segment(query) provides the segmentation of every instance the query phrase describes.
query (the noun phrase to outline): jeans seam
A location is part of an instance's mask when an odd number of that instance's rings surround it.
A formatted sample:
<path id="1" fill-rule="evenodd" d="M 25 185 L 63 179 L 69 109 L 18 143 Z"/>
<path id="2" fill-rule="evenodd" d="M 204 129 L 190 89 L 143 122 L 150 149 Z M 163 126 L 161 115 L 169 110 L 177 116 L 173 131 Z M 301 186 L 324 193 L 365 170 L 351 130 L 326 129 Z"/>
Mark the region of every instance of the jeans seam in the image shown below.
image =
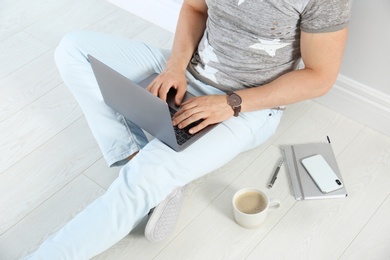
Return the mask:
<path id="1" fill-rule="evenodd" d="M 124 116 L 118 113 L 120 122 L 124 125 L 126 129 L 130 140 L 133 145 L 134 143 L 137 147 L 139 151 L 141 148 L 136 139 L 134 136 L 133 132 L 130 129 Z"/>

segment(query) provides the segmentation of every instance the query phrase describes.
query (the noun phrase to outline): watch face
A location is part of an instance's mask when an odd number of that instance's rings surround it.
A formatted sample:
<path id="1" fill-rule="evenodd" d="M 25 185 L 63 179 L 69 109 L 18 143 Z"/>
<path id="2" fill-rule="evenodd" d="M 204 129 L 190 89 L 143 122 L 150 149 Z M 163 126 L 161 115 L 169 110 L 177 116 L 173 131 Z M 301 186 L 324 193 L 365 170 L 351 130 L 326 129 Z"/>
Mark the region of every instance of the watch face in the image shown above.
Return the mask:
<path id="1" fill-rule="evenodd" d="M 234 107 L 240 106 L 242 101 L 240 96 L 234 93 L 230 94 L 229 95 L 228 101 L 229 105 L 230 105 Z"/>

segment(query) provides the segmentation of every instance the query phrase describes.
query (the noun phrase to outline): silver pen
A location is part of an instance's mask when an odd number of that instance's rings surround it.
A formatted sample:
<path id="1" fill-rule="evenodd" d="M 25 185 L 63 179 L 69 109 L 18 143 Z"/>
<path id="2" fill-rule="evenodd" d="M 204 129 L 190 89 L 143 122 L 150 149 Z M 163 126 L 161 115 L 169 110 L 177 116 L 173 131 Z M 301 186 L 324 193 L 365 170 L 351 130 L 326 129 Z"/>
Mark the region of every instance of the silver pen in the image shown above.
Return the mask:
<path id="1" fill-rule="evenodd" d="M 271 180 L 269 184 L 268 185 L 269 190 L 271 188 L 272 188 L 277 178 L 277 176 L 281 167 L 281 166 L 283 163 L 283 159 L 284 158 L 280 159 L 277 165 L 277 168 L 276 168 Z"/>

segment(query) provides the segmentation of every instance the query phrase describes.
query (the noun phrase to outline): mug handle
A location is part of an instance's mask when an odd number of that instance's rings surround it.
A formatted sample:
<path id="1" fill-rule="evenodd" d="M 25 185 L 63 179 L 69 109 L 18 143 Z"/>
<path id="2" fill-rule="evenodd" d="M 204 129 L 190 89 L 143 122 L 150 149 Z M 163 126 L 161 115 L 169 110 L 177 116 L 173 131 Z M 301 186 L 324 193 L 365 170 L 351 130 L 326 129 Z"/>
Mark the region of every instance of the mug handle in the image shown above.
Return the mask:
<path id="1" fill-rule="evenodd" d="M 281 203 L 279 200 L 275 199 L 270 199 L 269 202 L 268 210 L 271 211 L 277 210 L 279 207 L 280 209 Z"/>

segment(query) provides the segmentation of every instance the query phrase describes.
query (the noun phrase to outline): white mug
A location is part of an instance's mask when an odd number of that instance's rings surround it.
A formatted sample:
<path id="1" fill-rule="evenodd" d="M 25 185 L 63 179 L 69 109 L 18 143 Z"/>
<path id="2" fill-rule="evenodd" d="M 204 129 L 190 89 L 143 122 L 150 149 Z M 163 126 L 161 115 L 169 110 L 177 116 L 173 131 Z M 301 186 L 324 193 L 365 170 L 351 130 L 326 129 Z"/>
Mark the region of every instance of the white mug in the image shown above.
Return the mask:
<path id="1" fill-rule="evenodd" d="M 234 214 L 234 218 L 239 225 L 245 228 L 256 228 L 260 226 L 264 221 L 266 217 L 268 212 L 278 209 L 281 205 L 280 201 L 273 199 L 269 199 L 267 195 L 263 192 L 258 189 L 254 188 L 244 188 L 237 191 L 233 197 L 232 201 Z"/>

